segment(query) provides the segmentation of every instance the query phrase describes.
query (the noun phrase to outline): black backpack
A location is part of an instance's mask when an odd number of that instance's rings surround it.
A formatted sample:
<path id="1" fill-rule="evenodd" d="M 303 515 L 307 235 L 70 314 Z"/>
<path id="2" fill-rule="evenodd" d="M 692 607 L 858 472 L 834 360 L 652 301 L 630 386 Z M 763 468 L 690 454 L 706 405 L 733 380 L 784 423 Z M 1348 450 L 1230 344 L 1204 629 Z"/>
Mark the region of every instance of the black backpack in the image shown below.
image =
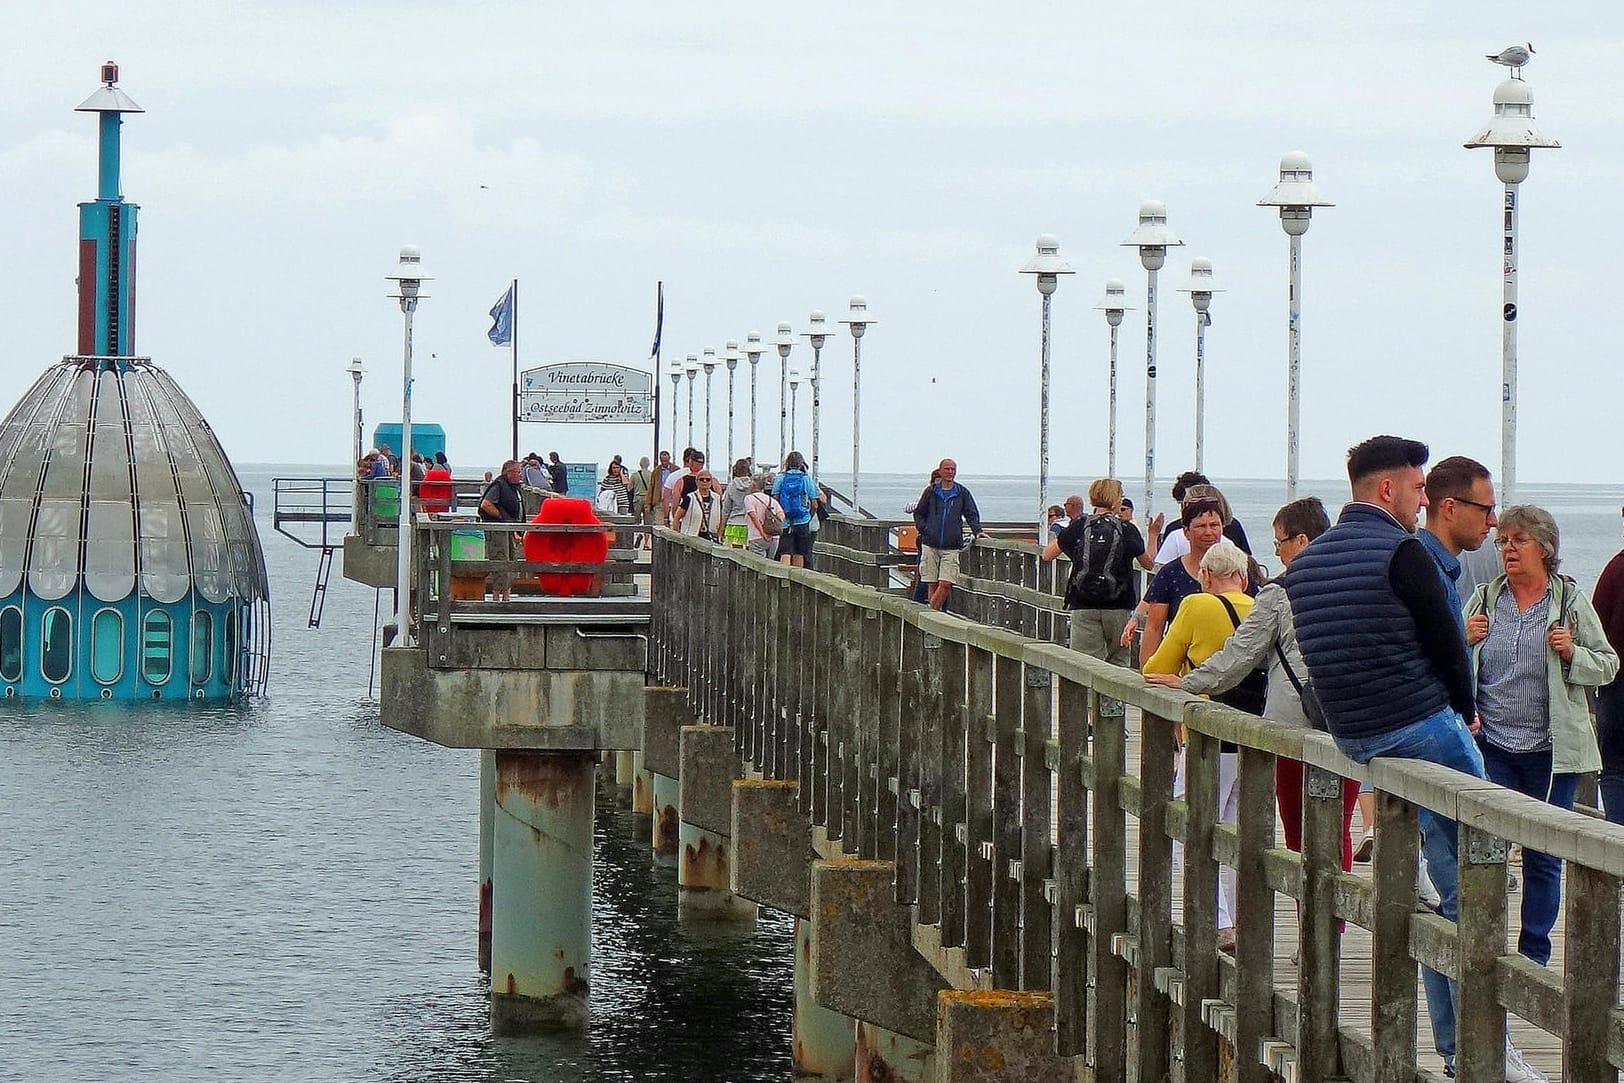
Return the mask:
<path id="1" fill-rule="evenodd" d="M 1252 670 L 1236 685 L 1228 691 L 1214 695 L 1213 699 L 1232 707 L 1260 717 L 1263 713 L 1267 697 L 1268 677 L 1266 665 Z M 1239 628 L 1241 619 L 1231 602 L 1221 595 L 1216 595 L 1228 614 L 1235 628 Z"/>
<path id="2" fill-rule="evenodd" d="M 1070 608 L 1107 608 L 1117 604 L 1124 586 L 1121 576 L 1121 555 L 1124 547 L 1122 522 L 1115 514 L 1096 514 L 1084 520 L 1082 532 L 1071 553 L 1073 564 L 1067 590 L 1066 604 Z"/>

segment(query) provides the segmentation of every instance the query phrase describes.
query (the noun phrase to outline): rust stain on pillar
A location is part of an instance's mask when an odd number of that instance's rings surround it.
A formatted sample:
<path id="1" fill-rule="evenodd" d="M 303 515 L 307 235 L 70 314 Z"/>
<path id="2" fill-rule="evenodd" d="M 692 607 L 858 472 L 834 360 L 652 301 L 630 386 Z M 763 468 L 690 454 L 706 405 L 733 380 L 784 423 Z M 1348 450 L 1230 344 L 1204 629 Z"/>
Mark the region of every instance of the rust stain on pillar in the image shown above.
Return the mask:
<path id="1" fill-rule="evenodd" d="M 667 805 L 657 808 L 657 828 L 655 838 L 655 850 L 656 854 L 673 858 L 677 856 L 679 848 L 679 825 L 678 812 L 675 806 Z"/>
<path id="2" fill-rule="evenodd" d="M 691 844 L 683 846 L 684 866 L 684 886 L 728 889 L 730 884 L 727 848 L 709 833 L 703 833 L 700 838 L 697 846 Z"/>

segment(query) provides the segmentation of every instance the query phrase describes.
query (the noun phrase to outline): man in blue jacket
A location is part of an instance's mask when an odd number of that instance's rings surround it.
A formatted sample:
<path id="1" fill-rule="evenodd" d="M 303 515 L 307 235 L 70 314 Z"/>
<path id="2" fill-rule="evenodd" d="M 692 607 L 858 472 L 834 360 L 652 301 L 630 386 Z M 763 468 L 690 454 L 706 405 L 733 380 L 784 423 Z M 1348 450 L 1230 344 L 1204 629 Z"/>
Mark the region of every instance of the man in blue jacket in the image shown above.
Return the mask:
<path id="1" fill-rule="evenodd" d="M 963 530 L 967 524 L 975 537 L 985 537 L 977 505 L 968 489 L 956 483 L 956 463 L 950 459 L 943 459 L 938 469 L 940 479 L 923 493 L 913 512 L 920 548 L 920 580 L 929 585 L 929 604 L 932 609 L 943 610 L 950 590 L 959 575 L 959 557 L 965 543 Z"/>
<path id="2" fill-rule="evenodd" d="M 1443 577 L 1425 545 L 1415 535 L 1420 509 L 1428 506 L 1423 470 L 1430 451 L 1424 443 L 1394 436 L 1376 436 L 1352 448 L 1347 455 L 1352 501 L 1343 508 L 1337 523 L 1296 557 L 1284 578 L 1300 647 L 1331 734 L 1342 752 L 1360 764 L 1377 757 L 1414 758 L 1438 763 L 1478 778 L 1487 777 L 1469 725 L 1476 718 L 1475 689 L 1458 613 L 1452 611 Z M 1438 912 L 1453 922 L 1458 906 L 1458 830 L 1454 820 L 1425 809 L 1419 812 L 1424 858 L 1441 900 Z M 1457 996 L 1453 981 L 1447 998 L 1429 985 L 1428 1010 L 1447 1075 L 1454 1076 L 1453 1001 Z M 1506 1080 L 1537 1081 L 1546 1078 L 1528 1066 L 1508 1037 L 1505 1055 Z"/>

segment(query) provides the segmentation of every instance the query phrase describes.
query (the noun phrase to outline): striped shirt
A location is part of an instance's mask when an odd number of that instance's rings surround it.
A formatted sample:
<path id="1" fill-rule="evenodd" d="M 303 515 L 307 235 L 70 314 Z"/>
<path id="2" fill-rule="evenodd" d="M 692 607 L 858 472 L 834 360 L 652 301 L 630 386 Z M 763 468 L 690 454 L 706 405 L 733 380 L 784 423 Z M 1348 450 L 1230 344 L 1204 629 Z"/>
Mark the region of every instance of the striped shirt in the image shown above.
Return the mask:
<path id="1" fill-rule="evenodd" d="M 1548 672 L 1546 640 L 1552 594 L 1549 584 L 1543 596 L 1520 614 L 1509 585 L 1500 592 L 1480 654 L 1477 699 L 1484 740 L 1507 752 L 1545 751 L 1551 748 Z"/>

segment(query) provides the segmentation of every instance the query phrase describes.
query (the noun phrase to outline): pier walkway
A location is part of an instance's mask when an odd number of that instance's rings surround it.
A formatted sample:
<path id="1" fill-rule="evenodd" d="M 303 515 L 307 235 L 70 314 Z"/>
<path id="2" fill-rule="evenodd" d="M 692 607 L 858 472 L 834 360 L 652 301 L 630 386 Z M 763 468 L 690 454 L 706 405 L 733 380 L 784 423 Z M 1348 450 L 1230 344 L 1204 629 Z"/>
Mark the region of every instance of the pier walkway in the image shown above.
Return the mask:
<path id="1" fill-rule="evenodd" d="M 820 572 L 805 572 L 659 529 L 651 562 L 628 540 L 642 529 L 621 524 L 599 597 L 458 598 L 457 578 L 526 568 L 521 562 L 455 559 L 451 523 L 423 523 L 415 534 L 416 635 L 383 653 L 383 722 L 438 744 L 484 749 L 481 804 L 482 960 L 493 975 L 493 1022 L 500 1027 L 584 1025 L 588 992 L 591 763 L 614 750 L 650 819 L 653 858 L 678 864 L 681 906 L 698 920 L 749 920 L 758 902 L 797 916 L 796 1069 L 819 1079 L 1422 1081 L 1441 1077 L 1417 983 L 1420 961 L 1460 980 L 1458 1078 L 1499 1080 L 1505 1028 L 1552 1078 L 1615 1081 L 1624 1062 L 1624 1014 L 1618 1007 L 1624 830 L 1414 760 L 1353 765 L 1321 734 L 1276 724 L 1158 686 L 1064 648 L 1055 572 L 1038 567 L 1032 546 L 994 541 L 967 553 L 963 614 L 940 614 L 900 598 L 891 569 L 907 562 L 884 522 L 833 517 L 819 539 Z M 1506 895 L 1508 849 L 1521 844 L 1567 861 L 1563 917 L 1551 968 L 1537 967 L 1508 948 L 1517 895 Z M 1425 807 L 1461 821 L 1461 921 L 1416 911 L 1417 809 Z M 1341 872 L 1341 778 L 1365 777 L 1377 787 L 1378 845 L 1370 867 Z M 1307 763 L 1303 855 L 1279 845 L 1273 767 L 1279 755 Z M 1215 822 L 1220 741 L 1239 745 L 1240 811 L 1236 824 Z M 1219 867 L 1237 873 L 1235 956 L 1216 946 Z M 1186 737 L 1187 798 L 1173 799 L 1176 726 Z M 1101 696 L 1128 703 L 1127 726 L 1100 717 Z"/>
<path id="2" fill-rule="evenodd" d="M 657 543 L 652 670 L 659 682 L 683 687 L 699 720 L 730 728 L 747 775 L 791 782 L 825 854 L 889 863 L 895 906 L 906 908 L 915 947 L 952 988 L 1052 992 L 1056 1051 L 1088 1079 L 1425 1079 L 1440 1068 L 1418 1002 L 1418 961 L 1459 978 L 1459 1078 L 1497 1079 L 1507 1017 L 1529 1058 L 1557 1079 L 1615 1079 L 1624 1058 L 1624 1014 L 1618 1010 L 1620 873 L 1624 873 L 1624 830 L 1425 763 L 1387 760 L 1359 769 L 1322 734 L 1286 727 L 1141 682 L 1139 676 L 1002 629 L 927 610 L 885 593 L 661 533 Z M 1507 844 L 1538 847 L 1567 861 L 1565 911 L 1551 968 L 1540 968 L 1508 950 Z M 1417 807 L 1461 820 L 1461 922 L 1416 911 Z M 1340 778 L 1366 777 L 1378 788 L 1378 848 L 1368 872 L 1341 872 Z M 1306 761 L 1305 854 L 1279 847 L 1274 796 L 1275 756 Z M 1240 745 L 1240 814 L 1234 826 L 1214 822 L 1219 740 Z M 1238 872 L 1236 957 L 1216 950 L 1216 888 L 1219 862 Z M 1174 723 L 1187 731 L 1188 800 L 1173 800 Z M 1131 703 L 1128 733 L 1096 718 L 1101 694 Z M 1183 869 L 1174 874 L 1173 840 L 1187 844 Z M 1020 565 L 1015 548 L 984 559 Z M 1021 622 L 1049 619 L 1030 606 Z"/>

